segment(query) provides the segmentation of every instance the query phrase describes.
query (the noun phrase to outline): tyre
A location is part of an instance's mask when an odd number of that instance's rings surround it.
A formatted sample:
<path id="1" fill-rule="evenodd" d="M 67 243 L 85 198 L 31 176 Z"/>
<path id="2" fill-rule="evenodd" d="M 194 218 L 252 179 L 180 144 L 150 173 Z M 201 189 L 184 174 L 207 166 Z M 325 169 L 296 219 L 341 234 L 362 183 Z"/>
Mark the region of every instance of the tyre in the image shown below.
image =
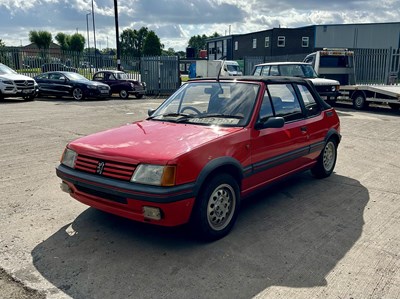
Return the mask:
<path id="1" fill-rule="evenodd" d="M 399 110 L 400 108 L 400 104 L 394 103 L 390 103 L 388 104 L 391 109 L 395 110 Z"/>
<path id="2" fill-rule="evenodd" d="M 353 100 L 353 107 L 358 110 L 362 110 L 368 107 L 368 102 L 366 101 L 366 97 L 364 93 L 360 92 L 358 92 L 354 94 L 352 98 Z"/>
<path id="3" fill-rule="evenodd" d="M 83 91 L 79 88 L 74 88 L 72 92 L 72 95 L 74 99 L 79 101 L 84 99 Z"/>
<path id="4" fill-rule="evenodd" d="M 143 98 L 143 94 L 139 94 L 135 95 L 136 99 L 140 99 Z"/>
<path id="5" fill-rule="evenodd" d="M 120 98 L 125 99 L 127 99 L 129 97 L 129 93 L 126 91 L 128 90 L 124 90 L 124 89 L 120 91 L 119 94 Z"/>
<path id="6" fill-rule="evenodd" d="M 211 241 L 219 239 L 227 235 L 233 227 L 237 217 L 240 203 L 240 193 L 237 181 L 231 176 L 227 174 L 218 174 L 208 181 L 200 191 L 195 204 L 191 222 L 193 230 L 200 239 L 207 241 Z"/>
<path id="7" fill-rule="evenodd" d="M 333 139 L 329 139 L 325 145 L 318 159 L 317 163 L 311 170 L 312 174 L 317 178 L 325 178 L 331 175 L 334 169 L 336 163 L 337 157 L 337 144 L 336 140 Z"/>

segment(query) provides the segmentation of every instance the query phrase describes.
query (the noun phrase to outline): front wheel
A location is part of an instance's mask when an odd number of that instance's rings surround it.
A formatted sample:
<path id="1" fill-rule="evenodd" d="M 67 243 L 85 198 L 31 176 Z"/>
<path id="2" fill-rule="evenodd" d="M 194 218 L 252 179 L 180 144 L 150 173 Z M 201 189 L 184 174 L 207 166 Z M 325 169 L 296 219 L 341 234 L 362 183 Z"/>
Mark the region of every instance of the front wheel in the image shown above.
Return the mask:
<path id="1" fill-rule="evenodd" d="M 72 94 L 73 98 L 78 101 L 83 100 L 84 98 L 83 91 L 79 88 L 74 88 Z"/>
<path id="2" fill-rule="evenodd" d="M 311 170 L 312 174 L 317 178 L 325 178 L 331 175 L 334 169 L 336 163 L 337 157 L 337 142 L 333 139 L 329 139 L 327 143 L 325 144 L 324 148 L 319 157 L 317 163 Z"/>
<path id="3" fill-rule="evenodd" d="M 366 95 L 362 92 L 358 92 L 354 94 L 352 98 L 353 100 L 353 107 L 358 110 L 362 110 L 368 107 L 368 103 L 366 100 Z"/>
<path id="4" fill-rule="evenodd" d="M 233 227 L 237 217 L 240 203 L 240 193 L 237 181 L 231 176 L 227 174 L 219 174 L 206 183 L 197 196 L 192 218 L 192 225 L 193 229 L 201 239 L 211 241 L 219 239 L 227 235 Z"/>

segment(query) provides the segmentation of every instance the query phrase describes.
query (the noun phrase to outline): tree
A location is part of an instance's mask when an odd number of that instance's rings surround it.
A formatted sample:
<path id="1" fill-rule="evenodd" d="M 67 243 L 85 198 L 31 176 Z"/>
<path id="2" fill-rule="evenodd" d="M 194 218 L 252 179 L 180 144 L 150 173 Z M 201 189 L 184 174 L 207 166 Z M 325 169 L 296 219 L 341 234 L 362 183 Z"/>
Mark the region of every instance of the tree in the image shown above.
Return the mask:
<path id="1" fill-rule="evenodd" d="M 1 48 L 5 47 L 5 43 L 0 39 L 0 48 Z"/>
<path id="2" fill-rule="evenodd" d="M 78 33 L 75 33 L 69 37 L 69 49 L 70 51 L 81 52 L 83 51 L 85 44 L 85 40 L 84 36 Z"/>
<path id="3" fill-rule="evenodd" d="M 176 54 L 176 53 L 174 49 L 173 48 L 169 48 L 166 50 L 162 50 L 162 55 L 171 56 L 177 55 Z"/>
<path id="4" fill-rule="evenodd" d="M 84 36 L 78 33 L 71 35 L 59 32 L 55 37 L 56 40 L 60 46 L 62 50 L 67 51 L 83 52 L 85 44 L 85 40 Z"/>
<path id="5" fill-rule="evenodd" d="M 142 27 L 142 28 L 137 31 L 138 30 L 126 29 L 124 30 L 120 36 L 120 41 L 121 53 L 124 55 L 130 56 L 139 57 L 143 55 L 143 48 L 144 42 L 148 34 L 148 28 L 146 27 Z"/>
<path id="6" fill-rule="evenodd" d="M 136 42 L 137 37 L 135 31 L 131 29 L 124 29 L 120 36 L 120 43 L 121 53 L 124 55 L 131 56 L 140 56 L 138 55 L 137 55 Z"/>
<path id="7" fill-rule="evenodd" d="M 163 47 L 158 36 L 156 35 L 154 31 L 149 31 L 151 32 L 148 32 L 147 36 L 144 42 L 143 49 L 143 54 L 145 55 L 160 56 L 162 52 L 162 47 Z"/>
<path id="8" fill-rule="evenodd" d="M 69 49 L 69 36 L 66 34 L 59 32 L 55 37 L 55 39 L 58 43 L 60 45 L 61 49 L 65 51 Z"/>
<path id="9" fill-rule="evenodd" d="M 52 36 L 50 32 L 44 31 L 30 31 L 29 36 L 29 38 L 30 42 L 34 43 L 40 49 L 49 49 L 50 45 L 52 41 Z"/>
<path id="10" fill-rule="evenodd" d="M 199 50 L 206 49 L 206 41 L 207 39 L 221 36 L 216 32 L 210 36 L 206 36 L 204 33 L 202 36 L 198 35 L 197 36 L 193 36 L 189 39 L 188 46 L 195 49 L 196 57 L 198 57 Z"/>

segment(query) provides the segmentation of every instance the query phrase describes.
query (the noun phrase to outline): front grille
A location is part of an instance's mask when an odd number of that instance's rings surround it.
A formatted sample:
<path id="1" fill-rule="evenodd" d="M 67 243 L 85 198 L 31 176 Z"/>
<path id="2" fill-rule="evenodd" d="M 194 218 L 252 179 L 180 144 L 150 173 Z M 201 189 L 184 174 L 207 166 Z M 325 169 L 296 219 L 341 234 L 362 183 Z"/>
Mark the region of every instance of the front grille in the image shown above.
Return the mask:
<path id="1" fill-rule="evenodd" d="M 332 86 L 317 85 L 319 86 L 315 86 L 317 91 L 320 92 L 332 92 Z"/>
<path id="2" fill-rule="evenodd" d="M 89 173 L 100 175 L 106 177 L 117 179 L 125 181 L 130 181 L 130 180 L 135 169 L 136 165 L 122 163 L 118 162 L 103 160 L 96 158 L 82 155 L 78 155 L 75 165 L 75 169 Z"/>
<path id="3" fill-rule="evenodd" d="M 15 80 L 14 82 L 17 87 L 22 89 L 27 88 L 33 88 L 34 84 L 34 81 L 32 80 Z"/>

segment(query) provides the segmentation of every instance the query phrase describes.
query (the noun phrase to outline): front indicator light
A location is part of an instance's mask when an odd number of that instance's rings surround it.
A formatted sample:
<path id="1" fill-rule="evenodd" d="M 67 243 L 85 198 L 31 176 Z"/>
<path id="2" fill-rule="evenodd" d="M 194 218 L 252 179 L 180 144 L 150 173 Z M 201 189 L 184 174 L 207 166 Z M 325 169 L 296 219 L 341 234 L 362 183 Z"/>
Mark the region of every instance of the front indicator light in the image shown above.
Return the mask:
<path id="1" fill-rule="evenodd" d="M 144 206 L 143 209 L 143 213 L 144 217 L 149 219 L 156 220 L 161 220 L 162 216 L 161 210 L 158 208 L 154 207 Z"/>

